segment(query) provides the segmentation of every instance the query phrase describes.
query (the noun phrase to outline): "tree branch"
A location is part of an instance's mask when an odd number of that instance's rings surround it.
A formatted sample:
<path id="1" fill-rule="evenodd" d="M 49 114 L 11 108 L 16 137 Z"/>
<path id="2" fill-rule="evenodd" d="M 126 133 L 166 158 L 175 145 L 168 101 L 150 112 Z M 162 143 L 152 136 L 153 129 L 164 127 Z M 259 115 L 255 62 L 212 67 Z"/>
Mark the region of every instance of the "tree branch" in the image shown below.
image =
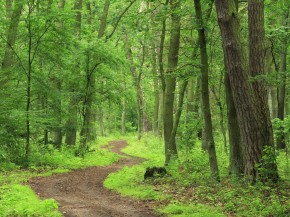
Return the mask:
<path id="1" fill-rule="evenodd" d="M 110 39 L 112 37 L 116 30 L 120 21 L 124 15 L 129 9 L 137 0 L 134 0 L 131 2 L 130 3 L 120 15 L 118 18 L 116 23 L 113 29 L 113 30 L 110 35 L 106 36 L 106 40 Z"/>

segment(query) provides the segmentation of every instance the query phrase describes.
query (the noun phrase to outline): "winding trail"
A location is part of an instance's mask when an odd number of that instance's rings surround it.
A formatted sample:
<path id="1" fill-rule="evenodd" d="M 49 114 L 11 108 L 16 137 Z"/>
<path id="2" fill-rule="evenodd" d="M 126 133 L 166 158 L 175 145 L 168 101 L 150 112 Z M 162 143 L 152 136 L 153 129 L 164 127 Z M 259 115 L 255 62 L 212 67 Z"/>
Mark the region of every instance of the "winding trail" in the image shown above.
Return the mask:
<path id="1" fill-rule="evenodd" d="M 108 190 L 103 187 L 103 182 L 109 174 L 115 172 L 125 166 L 132 166 L 141 162 L 142 162 L 142 159 L 130 156 L 123 153 L 120 150 L 127 146 L 127 141 L 113 141 L 108 143 L 108 147 L 112 147 L 112 151 L 128 158 L 120 158 L 119 161 L 109 166 L 90 167 L 90 168 L 76 170 L 65 174 L 55 174 L 49 177 L 39 177 L 29 180 L 28 183 L 37 194 L 42 198 L 53 198 L 57 200 L 59 204 L 61 213 L 67 217 L 154 217 L 161 216 L 152 211 L 150 201 L 140 201 L 125 197 L 121 197 L 118 193 Z"/>

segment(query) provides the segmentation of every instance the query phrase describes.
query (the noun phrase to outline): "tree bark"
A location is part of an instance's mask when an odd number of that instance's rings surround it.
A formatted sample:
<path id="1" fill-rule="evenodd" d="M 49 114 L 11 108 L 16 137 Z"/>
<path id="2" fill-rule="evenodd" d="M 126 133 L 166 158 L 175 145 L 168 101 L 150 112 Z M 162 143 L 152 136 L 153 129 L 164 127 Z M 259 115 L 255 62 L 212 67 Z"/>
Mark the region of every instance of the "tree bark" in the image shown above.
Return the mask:
<path id="1" fill-rule="evenodd" d="M 224 80 L 225 86 L 225 90 L 227 106 L 228 128 L 229 139 L 230 153 L 229 174 L 233 176 L 239 176 L 244 173 L 243 151 L 242 151 L 240 131 L 237 118 L 236 109 L 234 103 L 231 87 L 227 70 L 227 67 L 226 67 Z M 226 66 L 226 62 L 225 61 L 225 66 Z"/>
<path id="2" fill-rule="evenodd" d="M 211 111 L 210 107 L 209 98 L 208 77 L 209 69 L 207 52 L 205 30 L 203 24 L 201 5 L 199 0 L 194 0 L 195 9 L 198 26 L 198 35 L 200 48 L 201 64 L 200 69 L 202 76 L 202 99 L 203 105 L 204 127 L 204 131 L 205 145 L 207 148 L 209 156 L 209 160 L 210 164 L 211 174 L 213 178 L 219 181 L 219 171 L 217 162 L 215 142 L 214 141 L 212 127 Z"/>
<path id="3" fill-rule="evenodd" d="M 171 14 L 171 18 L 170 39 L 169 43 L 168 64 L 168 71 L 165 75 L 165 80 L 164 105 L 163 121 L 164 127 L 165 153 L 165 164 L 168 164 L 173 158 L 177 157 L 177 150 L 176 145 L 175 138 L 170 139 L 173 129 L 174 117 L 173 113 L 174 109 L 174 100 L 176 84 L 176 75 L 174 75 L 174 70 L 176 69 L 178 62 L 178 57 L 180 41 L 180 16 L 179 12 L 177 12 L 180 8 L 180 0 L 170 0 Z"/>
<path id="4" fill-rule="evenodd" d="M 259 178 L 260 174 L 257 164 L 260 164 L 261 167 L 268 167 L 268 165 L 262 165 L 263 148 L 266 146 L 272 146 L 272 144 L 269 140 L 270 137 L 264 129 L 270 127 L 267 118 L 266 120 L 263 112 L 262 114 L 259 107 L 266 108 L 267 105 L 260 105 L 261 99 L 266 99 L 262 97 L 257 98 L 259 94 L 255 93 L 253 85 L 248 82 L 249 72 L 248 68 L 246 67 L 247 63 L 241 41 L 240 28 L 235 0 L 219 0 L 219 1 L 215 1 L 219 25 L 220 27 L 223 43 L 223 47 L 227 63 L 230 83 L 232 90 L 241 136 L 243 146 L 245 170 L 244 172 L 246 177 L 248 177 L 253 181 Z M 270 158 L 273 160 L 270 166 L 274 166 L 271 171 L 271 174 L 267 174 L 267 178 L 277 179 L 277 171 L 275 167 L 275 159 Z"/>

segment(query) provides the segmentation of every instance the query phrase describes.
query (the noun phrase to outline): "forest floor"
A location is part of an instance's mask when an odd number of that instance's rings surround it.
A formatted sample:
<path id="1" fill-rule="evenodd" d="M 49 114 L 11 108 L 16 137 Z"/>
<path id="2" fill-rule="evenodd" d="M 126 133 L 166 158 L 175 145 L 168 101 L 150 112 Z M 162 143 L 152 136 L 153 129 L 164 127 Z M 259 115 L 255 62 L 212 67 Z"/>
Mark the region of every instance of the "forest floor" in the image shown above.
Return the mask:
<path id="1" fill-rule="evenodd" d="M 49 177 L 37 177 L 28 181 L 28 183 L 37 194 L 43 199 L 50 198 L 54 198 L 59 204 L 60 210 L 63 215 L 69 217 L 89 217 L 93 216 L 104 217 L 150 217 L 161 216 L 154 212 L 152 208 L 153 204 L 149 201 L 141 201 L 126 197 L 121 197 L 118 193 L 108 190 L 103 187 L 103 182 L 109 174 L 117 171 L 126 166 L 132 166 L 141 163 L 144 159 L 126 155 L 120 151 L 127 146 L 127 141 L 112 141 L 105 147 L 118 154 L 121 155 L 120 160 L 112 165 L 108 166 L 100 166 L 83 169 L 79 169 L 65 174 L 55 174 Z"/>

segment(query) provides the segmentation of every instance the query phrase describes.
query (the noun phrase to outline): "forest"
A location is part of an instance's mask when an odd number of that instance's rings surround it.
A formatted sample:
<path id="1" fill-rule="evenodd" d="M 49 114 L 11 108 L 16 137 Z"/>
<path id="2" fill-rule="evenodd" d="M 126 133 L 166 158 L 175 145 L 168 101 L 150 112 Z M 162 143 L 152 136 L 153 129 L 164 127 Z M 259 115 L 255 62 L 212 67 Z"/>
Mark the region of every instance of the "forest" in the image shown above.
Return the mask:
<path id="1" fill-rule="evenodd" d="M 289 77 L 290 54 L 290 0 L 284 0 L 57 0 L 0 0 L 0 203 L 0 217 L 17 216 L 115 216 L 152 217 L 156 216 L 213 217 L 228 216 L 285 217 L 290 216 L 290 169 L 289 165 L 290 131 L 290 82 Z"/>

